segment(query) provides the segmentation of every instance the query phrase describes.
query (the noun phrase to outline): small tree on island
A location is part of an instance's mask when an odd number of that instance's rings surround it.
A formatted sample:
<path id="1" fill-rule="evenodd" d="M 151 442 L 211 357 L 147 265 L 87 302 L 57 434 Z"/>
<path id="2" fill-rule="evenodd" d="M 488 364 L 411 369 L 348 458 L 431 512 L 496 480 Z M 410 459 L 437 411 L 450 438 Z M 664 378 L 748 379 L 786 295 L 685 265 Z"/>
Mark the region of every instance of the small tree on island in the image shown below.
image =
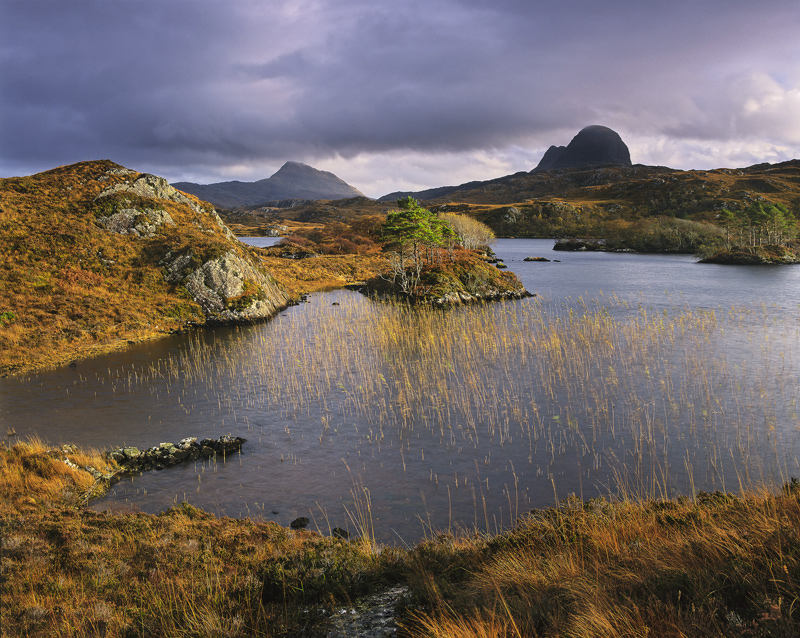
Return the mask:
<path id="1" fill-rule="evenodd" d="M 494 242 L 496 238 L 494 232 L 485 224 L 465 214 L 455 214 L 454 213 L 439 213 L 439 219 L 449 225 L 457 237 L 459 242 L 464 248 L 469 250 L 489 246 Z"/>
<path id="2" fill-rule="evenodd" d="M 397 200 L 398 209 L 389 212 L 381 233 L 384 248 L 389 254 L 392 281 L 404 294 L 412 294 L 417 292 L 423 268 L 430 263 L 441 262 L 446 249 L 452 247 L 456 236 L 450 226 L 429 210 L 421 206 L 417 200 L 411 197 L 406 197 Z"/>

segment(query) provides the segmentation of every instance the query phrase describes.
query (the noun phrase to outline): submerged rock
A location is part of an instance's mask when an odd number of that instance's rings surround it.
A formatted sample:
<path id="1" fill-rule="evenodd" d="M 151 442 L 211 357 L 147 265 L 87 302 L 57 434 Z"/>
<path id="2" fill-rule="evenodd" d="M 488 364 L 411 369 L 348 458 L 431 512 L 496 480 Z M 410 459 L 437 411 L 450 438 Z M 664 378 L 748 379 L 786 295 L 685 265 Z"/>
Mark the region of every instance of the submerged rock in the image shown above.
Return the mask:
<path id="1" fill-rule="evenodd" d="M 299 517 L 290 522 L 290 529 L 303 529 L 308 526 L 309 520 L 307 517 Z"/>
<path id="2" fill-rule="evenodd" d="M 177 444 L 167 442 L 140 452 L 136 447 L 124 447 L 115 449 L 109 452 L 107 456 L 117 462 L 121 469 L 116 475 L 138 473 L 154 469 L 159 470 L 185 462 L 208 458 L 239 451 L 247 439 L 224 435 L 215 440 L 207 438 L 198 443 L 196 436 L 183 439 Z"/>

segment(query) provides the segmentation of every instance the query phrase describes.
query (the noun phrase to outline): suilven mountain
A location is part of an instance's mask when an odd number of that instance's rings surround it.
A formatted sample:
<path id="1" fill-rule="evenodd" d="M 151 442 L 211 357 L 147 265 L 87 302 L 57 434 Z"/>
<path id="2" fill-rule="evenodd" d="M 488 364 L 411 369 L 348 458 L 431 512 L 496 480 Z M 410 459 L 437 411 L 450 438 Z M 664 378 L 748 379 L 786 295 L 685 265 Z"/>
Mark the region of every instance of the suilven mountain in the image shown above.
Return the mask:
<path id="1" fill-rule="evenodd" d="M 591 125 L 582 129 L 571 141 L 568 146 L 550 146 L 536 167 L 530 173 L 540 173 L 556 169 L 569 170 L 608 167 L 632 167 L 629 150 L 618 133 L 607 127 L 598 125 Z M 453 193 L 469 191 L 504 183 L 516 177 L 527 175 L 529 173 L 521 172 L 516 174 L 486 181 L 475 181 L 455 186 L 445 186 L 417 192 L 394 192 L 380 198 L 379 201 L 395 201 L 401 197 L 410 196 L 424 201 L 447 197 Z"/>

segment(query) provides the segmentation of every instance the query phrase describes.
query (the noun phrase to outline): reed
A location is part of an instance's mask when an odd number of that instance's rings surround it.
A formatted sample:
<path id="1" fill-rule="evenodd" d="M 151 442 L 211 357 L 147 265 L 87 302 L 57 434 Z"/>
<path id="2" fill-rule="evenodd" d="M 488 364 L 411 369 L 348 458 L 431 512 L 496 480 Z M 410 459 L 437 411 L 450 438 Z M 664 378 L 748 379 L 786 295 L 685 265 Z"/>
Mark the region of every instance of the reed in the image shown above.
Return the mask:
<path id="1" fill-rule="evenodd" d="M 331 446 L 346 438 L 350 449 L 359 454 L 395 456 L 397 470 L 427 475 L 443 502 L 446 485 L 464 523 L 487 529 L 508 526 L 521 513 L 572 493 L 588 498 L 610 493 L 645 500 L 692 494 L 697 489 L 742 490 L 780 484 L 797 472 L 798 328 L 768 311 L 743 308 L 693 310 L 670 303 L 662 309 L 609 297 L 569 299 L 560 304 L 543 299 L 442 310 L 368 301 L 357 295 L 343 295 L 338 306 L 313 303 L 266 326 L 242 328 L 239 335 L 221 341 L 199 332 L 183 353 L 162 359 L 143 369 L 110 371 L 114 392 L 150 391 L 179 402 L 189 416 L 196 411 L 195 395 L 218 421 L 237 423 L 262 417 L 283 422 L 287 436 L 295 435 L 295 421 L 304 421 L 300 434 Z M 458 461 L 458 469 L 448 471 L 443 460 Z M 356 476 L 368 488 L 370 476 Z M 300 462 L 288 448 L 284 457 Z"/>

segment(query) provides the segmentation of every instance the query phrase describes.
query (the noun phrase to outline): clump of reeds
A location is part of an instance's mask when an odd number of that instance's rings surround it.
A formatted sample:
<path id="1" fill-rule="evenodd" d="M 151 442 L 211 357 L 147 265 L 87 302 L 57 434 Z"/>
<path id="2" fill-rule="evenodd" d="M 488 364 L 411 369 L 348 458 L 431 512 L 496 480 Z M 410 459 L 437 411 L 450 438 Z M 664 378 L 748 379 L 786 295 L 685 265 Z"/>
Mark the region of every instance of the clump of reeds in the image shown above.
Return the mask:
<path id="1" fill-rule="evenodd" d="M 375 303 L 357 294 L 337 293 L 335 306 L 320 297 L 270 323 L 221 334 L 196 332 L 184 348 L 145 367 L 112 369 L 97 381 L 115 393 L 149 392 L 161 402 L 176 402 L 181 411 L 225 424 L 280 423 L 287 434 L 303 423 L 300 435 L 329 447 L 345 443 L 358 454 L 396 455 L 401 471 L 422 472 L 432 478 L 427 503 L 447 515 L 434 520 L 443 527 L 454 511 L 457 523 L 488 529 L 509 524 L 522 511 L 551 504 L 553 499 L 573 492 L 587 498 L 608 493 L 631 493 L 641 498 L 665 498 L 707 489 L 739 490 L 762 484 L 779 484 L 798 472 L 798 385 L 790 382 L 800 362 L 796 327 L 765 309 L 689 309 L 671 301 L 659 309 L 610 297 L 553 302 L 542 298 L 499 304 L 481 304 L 449 310 L 413 307 L 402 303 Z M 483 462 L 480 468 L 461 462 L 470 455 Z M 283 456 L 296 458 L 289 443 Z M 355 477 L 369 488 L 370 476 Z"/>
<path id="2" fill-rule="evenodd" d="M 736 496 L 720 493 L 699 493 L 698 498 L 643 503 L 594 501 L 590 502 L 571 501 L 520 519 L 514 531 L 499 536 L 462 539 L 455 548 L 445 552 L 440 545 L 420 545 L 411 552 L 413 588 L 426 612 L 416 612 L 407 624 L 413 636 L 649 636 L 793 636 L 800 619 L 800 490 L 795 481 L 778 494 L 761 493 Z"/>

